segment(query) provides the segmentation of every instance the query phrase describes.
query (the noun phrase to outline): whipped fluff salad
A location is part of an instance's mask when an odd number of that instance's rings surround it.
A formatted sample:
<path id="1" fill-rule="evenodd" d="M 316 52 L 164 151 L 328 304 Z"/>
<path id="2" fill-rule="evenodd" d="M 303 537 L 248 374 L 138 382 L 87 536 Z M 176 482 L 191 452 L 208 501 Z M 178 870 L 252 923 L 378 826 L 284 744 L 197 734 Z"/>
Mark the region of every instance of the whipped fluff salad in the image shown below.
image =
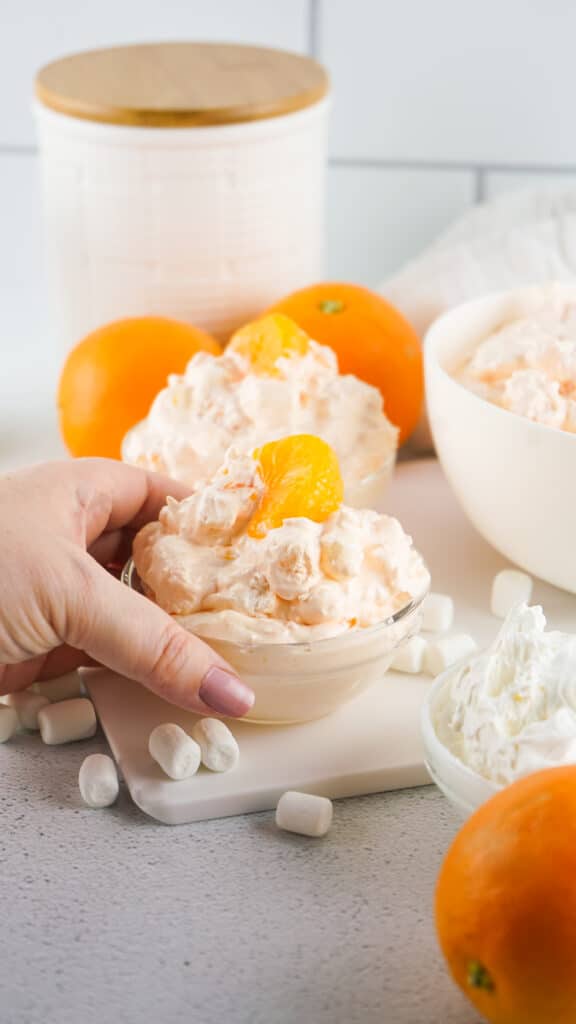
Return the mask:
<path id="1" fill-rule="evenodd" d="M 193 633 L 234 642 L 299 642 L 331 637 L 373 626 L 386 620 L 424 594 L 429 584 L 429 572 L 397 519 L 368 510 L 357 510 L 341 504 L 322 523 L 303 516 L 287 518 L 279 525 L 255 535 L 249 526 L 262 502 L 266 488 L 258 461 L 251 455 L 231 449 L 220 469 L 181 503 L 169 498 L 156 523 L 146 525 L 135 538 L 133 553 L 136 569 L 148 595 Z"/>
<path id="2" fill-rule="evenodd" d="M 576 432 L 576 303 L 563 301 L 552 289 L 538 311 L 506 323 L 479 344 L 465 363 L 454 374 L 459 381 L 481 397 L 511 412 L 541 424 L 570 432 Z"/>
<path id="3" fill-rule="evenodd" d="M 147 418 L 125 435 L 122 451 L 124 461 L 167 474 L 193 486 L 198 479 L 208 479 L 220 467 L 230 446 L 247 453 L 258 445 L 290 434 L 307 433 L 319 436 L 333 448 L 338 457 L 345 486 L 345 499 L 353 505 L 369 504 L 366 489 L 375 478 L 382 485 L 393 470 L 397 446 L 398 431 L 385 416 L 381 392 L 352 375 L 339 375 L 337 359 L 331 348 L 316 343 L 287 318 L 276 314 L 240 330 L 220 356 L 199 352 L 191 360 L 182 376 L 170 375 L 167 387 L 156 396 Z M 251 330 L 257 332 L 259 323 L 265 324 L 268 336 L 262 344 L 242 345 L 242 337 Z"/>
<path id="4" fill-rule="evenodd" d="M 524 775 L 544 768 L 576 762 L 576 636 L 546 630 L 546 620 L 541 608 L 520 604 L 510 612 L 493 646 L 447 678 L 436 702 L 434 725 L 438 737 L 451 752 L 470 768 L 491 781 L 505 785 Z"/>

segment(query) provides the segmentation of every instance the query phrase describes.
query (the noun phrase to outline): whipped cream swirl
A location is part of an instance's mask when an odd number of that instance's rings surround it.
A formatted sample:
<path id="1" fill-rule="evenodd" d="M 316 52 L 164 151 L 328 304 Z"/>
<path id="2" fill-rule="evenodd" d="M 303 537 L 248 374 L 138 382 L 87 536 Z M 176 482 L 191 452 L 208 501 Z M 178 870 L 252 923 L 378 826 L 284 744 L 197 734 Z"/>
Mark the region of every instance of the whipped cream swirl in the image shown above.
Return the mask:
<path id="1" fill-rule="evenodd" d="M 439 739 L 465 764 L 488 779 L 501 784 L 507 784 L 524 775 L 544 768 L 576 762 L 576 636 L 546 630 L 546 621 L 542 609 L 521 604 L 511 611 L 492 647 L 448 678 L 438 697 L 434 724 Z"/>

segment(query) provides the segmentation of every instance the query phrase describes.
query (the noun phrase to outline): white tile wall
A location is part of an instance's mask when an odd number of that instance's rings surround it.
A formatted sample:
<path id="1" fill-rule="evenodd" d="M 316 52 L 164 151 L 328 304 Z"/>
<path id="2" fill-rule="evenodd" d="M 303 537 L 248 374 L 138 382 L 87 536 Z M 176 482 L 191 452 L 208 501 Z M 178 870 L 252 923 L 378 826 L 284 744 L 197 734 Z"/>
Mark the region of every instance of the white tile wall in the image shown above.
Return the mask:
<path id="1" fill-rule="evenodd" d="M 42 367 L 48 333 L 41 298 L 38 197 L 33 155 L 34 139 L 30 100 L 34 72 L 40 64 L 77 48 L 153 39 L 204 38 L 254 42 L 314 53 L 327 63 L 335 89 L 328 191 L 328 273 L 374 285 L 424 246 L 475 198 L 500 194 L 503 190 L 548 181 L 576 181 L 576 147 L 570 127 L 576 78 L 573 41 L 576 37 L 576 6 L 572 0 L 504 0 L 484 0 L 481 5 L 452 0 L 259 0 L 165 0 L 160 4 L 131 0 L 98 0 L 97 5 L 70 0 L 0 2 L 0 273 L 4 284 L 2 301 L 13 309 L 10 332 L 0 332 L 0 348 L 11 346 L 17 360 Z M 29 358 L 35 343 L 36 359 Z"/>
<path id="2" fill-rule="evenodd" d="M 92 3 L 79 0 L 22 0 L 15 2 L 9 0 L 7 12 L 2 1 L 0 19 L 0 143 L 15 145 L 31 145 L 34 140 L 34 128 L 30 109 L 34 75 L 37 69 L 48 61 L 74 51 L 130 42 L 188 39 L 230 41 L 261 44 L 301 51 L 308 47 L 309 0 L 166 0 L 156 3 L 151 0 L 98 0 Z"/>
<path id="3" fill-rule="evenodd" d="M 402 264 L 432 241 L 445 225 L 465 210 L 474 200 L 472 175 L 466 172 L 417 169 L 400 170 L 383 167 L 350 167 L 330 166 L 328 179 L 327 240 L 327 269 L 329 277 L 341 280 L 352 280 L 372 286 L 377 285 Z"/>
<path id="4" fill-rule="evenodd" d="M 476 4 L 460 0 L 354 0 L 323 0 L 318 50 L 333 72 L 336 96 L 333 149 L 338 156 L 422 161 L 576 166 L 576 150 L 569 126 L 576 87 L 574 43 L 576 36 L 576 7 L 571 0 L 532 0 L 486 0 Z"/>
<path id="5" fill-rule="evenodd" d="M 42 276 L 42 234 L 36 157 L 29 154 L 0 154 L 0 296 L 2 300 L 2 329 L 0 333 L 0 353 L 9 356 L 11 369 L 17 368 L 8 393 L 2 393 L 2 405 L 18 406 L 25 399 L 30 399 L 43 391 L 50 375 L 50 383 L 54 385 L 56 369 L 52 355 L 54 349 Z M 0 382 L 5 368 L 5 363 L 0 363 Z"/>
<path id="6" fill-rule="evenodd" d="M 492 172 L 485 175 L 483 186 L 483 193 L 486 199 L 498 197 L 508 192 L 516 191 L 520 189 L 552 189 L 568 187 L 576 190 L 576 174 L 535 172 L 526 171 L 522 173 L 514 172 Z"/>

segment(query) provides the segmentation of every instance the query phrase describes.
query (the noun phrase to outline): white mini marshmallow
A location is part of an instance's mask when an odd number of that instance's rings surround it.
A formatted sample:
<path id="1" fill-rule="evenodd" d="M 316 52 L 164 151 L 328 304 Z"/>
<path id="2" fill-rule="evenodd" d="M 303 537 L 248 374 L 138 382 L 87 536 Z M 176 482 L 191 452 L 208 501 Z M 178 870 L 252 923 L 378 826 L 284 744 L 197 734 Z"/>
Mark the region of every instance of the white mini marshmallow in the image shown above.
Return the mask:
<path id="1" fill-rule="evenodd" d="M 287 791 L 281 796 L 276 809 L 276 825 L 281 829 L 312 837 L 321 837 L 327 833 L 332 823 L 333 813 L 333 806 L 331 801 L 327 798 L 294 791 Z"/>
<path id="2" fill-rule="evenodd" d="M 35 731 L 39 730 L 38 714 L 40 710 L 50 704 L 49 698 L 34 693 L 29 690 L 25 690 L 10 694 L 6 701 L 7 705 L 13 708 L 17 715 L 20 727 L 26 730 Z"/>
<path id="3" fill-rule="evenodd" d="M 57 702 L 82 696 L 84 692 L 81 677 L 78 672 L 74 671 L 65 675 L 46 681 L 35 683 L 32 688 L 35 693 L 43 695 L 52 702 Z"/>
<path id="4" fill-rule="evenodd" d="M 119 785 L 116 767 L 112 758 L 107 755 L 95 753 L 86 757 L 81 766 L 78 779 L 80 792 L 84 802 L 91 808 L 101 808 L 109 806 L 115 802 L 119 791 Z"/>
<path id="5" fill-rule="evenodd" d="M 228 727 L 220 720 L 212 718 L 203 718 L 197 722 L 192 731 L 192 735 L 201 749 L 201 759 L 204 766 L 213 772 L 226 772 L 235 768 L 239 759 L 239 749 L 237 741 Z"/>
<path id="6" fill-rule="evenodd" d="M 431 592 L 426 598 L 423 604 L 422 615 L 422 628 L 427 631 L 436 632 L 446 632 L 452 627 L 454 619 L 454 604 L 453 600 L 450 596 L 443 594 Z"/>
<path id="7" fill-rule="evenodd" d="M 422 636 L 413 636 L 404 642 L 395 653 L 391 666 L 392 670 L 400 672 L 416 674 L 422 672 L 423 661 L 428 642 Z"/>
<path id="8" fill-rule="evenodd" d="M 459 633 L 443 635 L 428 643 L 424 658 L 424 667 L 426 672 L 435 677 L 449 667 L 477 650 L 477 644 L 469 634 Z"/>
<path id="9" fill-rule="evenodd" d="M 0 708 L 0 743 L 4 743 L 12 737 L 18 728 L 18 717 L 16 711 L 11 707 L 2 705 Z"/>
<path id="10" fill-rule="evenodd" d="M 78 698 L 47 705 L 38 712 L 38 719 L 41 736 L 44 743 L 51 745 L 62 744 L 92 737 L 95 733 L 97 728 L 97 720 L 94 708 L 91 701 L 86 698 Z"/>
<path id="11" fill-rule="evenodd" d="M 155 760 L 166 775 L 177 781 L 191 777 L 196 773 L 200 765 L 201 757 L 200 745 L 179 726 L 173 723 L 164 723 L 154 728 L 150 734 L 148 746 L 151 757 Z"/>
<path id="12" fill-rule="evenodd" d="M 532 578 L 527 574 L 518 570 L 507 569 L 498 573 L 493 579 L 491 595 L 491 610 L 493 615 L 504 620 L 512 608 L 519 603 L 529 604 L 532 596 L 533 582 Z"/>

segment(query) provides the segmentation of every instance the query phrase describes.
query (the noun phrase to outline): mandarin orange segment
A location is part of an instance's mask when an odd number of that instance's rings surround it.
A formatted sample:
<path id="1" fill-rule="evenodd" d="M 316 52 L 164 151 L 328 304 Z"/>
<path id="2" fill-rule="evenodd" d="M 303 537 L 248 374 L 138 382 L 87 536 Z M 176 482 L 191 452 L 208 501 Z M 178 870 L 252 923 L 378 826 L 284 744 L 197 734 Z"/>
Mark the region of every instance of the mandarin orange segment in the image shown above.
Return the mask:
<path id="1" fill-rule="evenodd" d="M 269 443 L 254 451 L 254 458 L 258 461 L 265 486 L 265 491 L 258 509 L 252 519 L 248 531 L 251 536 L 261 537 L 270 529 L 281 526 L 286 518 L 305 517 L 317 522 L 323 522 L 342 505 L 343 497 L 343 483 L 336 454 L 326 442 L 313 435 L 300 434 L 291 436 Z"/>
<path id="2" fill-rule="evenodd" d="M 229 344 L 230 349 L 244 355 L 250 362 L 253 370 L 257 375 L 279 376 L 277 365 L 279 359 L 306 355 L 309 348 L 309 337 L 297 324 L 284 314 L 274 313 L 248 324 L 236 331 Z"/>

